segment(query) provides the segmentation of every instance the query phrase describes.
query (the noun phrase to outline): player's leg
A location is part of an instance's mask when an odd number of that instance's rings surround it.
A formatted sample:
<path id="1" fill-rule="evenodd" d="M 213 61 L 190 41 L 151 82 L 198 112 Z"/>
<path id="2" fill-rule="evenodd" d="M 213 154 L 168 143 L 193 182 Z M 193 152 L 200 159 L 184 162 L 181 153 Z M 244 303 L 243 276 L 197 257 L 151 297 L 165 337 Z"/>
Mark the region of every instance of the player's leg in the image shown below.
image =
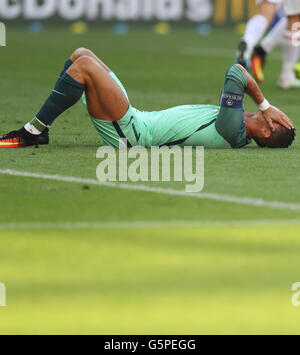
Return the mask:
<path id="1" fill-rule="evenodd" d="M 110 72 L 111 72 L 110 68 L 94 53 L 90 50 L 86 48 L 81 47 L 81 48 L 76 49 L 71 56 L 70 59 L 72 62 L 73 63 L 78 59 L 83 56 L 90 57 L 97 61 L 97 62 L 103 69 L 109 73 Z"/>
<path id="2" fill-rule="evenodd" d="M 281 38 L 284 31 L 285 31 L 288 24 L 288 18 L 284 15 L 277 23 L 263 40 L 262 40 L 260 45 L 266 54 L 270 54 L 274 49 L 276 47 L 281 44 Z"/>
<path id="3" fill-rule="evenodd" d="M 83 56 L 87 56 L 92 58 L 97 61 L 97 62 L 106 72 L 110 74 L 110 75 L 117 83 L 118 84 L 129 101 L 128 95 L 123 85 L 119 79 L 103 61 L 98 57 L 90 50 L 82 47 L 77 49 L 76 49 L 70 58 L 72 62 L 74 62 L 78 59 Z M 84 105 L 87 106 L 87 102 L 85 93 L 84 93 L 81 98 Z"/>
<path id="4" fill-rule="evenodd" d="M 250 68 L 250 59 L 253 51 L 255 47 L 263 36 L 269 27 L 272 23 L 277 10 L 278 4 L 283 0 L 258 0 L 260 7 L 260 13 L 256 15 L 249 20 L 247 24 L 246 30 L 243 38 L 239 44 L 237 57 L 236 62 L 242 65 L 249 70 Z"/>
<path id="5" fill-rule="evenodd" d="M 13 131 L 0 138 L 0 148 L 16 148 L 30 146 L 32 145 L 49 144 L 49 131 L 50 125 L 46 124 L 42 124 L 38 120 L 37 122 L 36 117 L 31 121 L 35 121 L 35 125 L 34 127 L 33 122 L 29 122 L 21 129 L 17 131 Z M 55 85 L 54 92 L 56 87 L 58 86 L 62 78 L 70 66 L 73 64 L 69 57 L 64 64 L 64 66 Z"/>
<path id="6" fill-rule="evenodd" d="M 251 60 L 251 65 L 253 73 L 258 82 L 264 82 L 264 72 L 263 70 L 266 63 L 266 58 L 273 50 L 277 46 L 281 44 L 281 38 L 283 34 L 286 29 L 288 23 L 288 19 L 284 15 L 272 29 L 266 37 L 261 41 L 260 45 L 255 48 Z"/>
<path id="7" fill-rule="evenodd" d="M 88 108 L 90 115 L 97 119 L 111 121 L 115 121 L 121 119 L 127 111 L 129 107 L 129 103 L 126 96 L 120 87 L 113 78 L 109 74 L 109 69 L 101 63 L 97 59 L 90 56 L 81 56 L 73 62 L 69 59 L 66 63 L 64 68 L 56 84 L 54 89 L 39 112 L 34 119 L 19 131 L 14 131 L 4 137 L 0 140 L 0 147 L 18 147 L 39 144 L 38 137 L 45 128 L 50 126 L 58 116 L 78 102 L 84 91 L 86 91 Z"/>
<path id="8" fill-rule="evenodd" d="M 129 103 L 127 98 L 118 84 L 109 74 L 110 70 L 97 59 L 90 56 L 80 56 L 68 70 L 67 74 L 71 76 L 74 80 L 86 86 L 85 92 L 87 101 L 87 106 L 89 113 L 93 118 L 111 122 L 120 120 L 126 113 L 129 107 Z"/>
<path id="9" fill-rule="evenodd" d="M 299 16 L 300 8 L 300 0 L 285 0 L 285 10 L 287 14 L 289 19 L 288 26 L 284 33 L 282 37 L 283 55 L 283 63 L 282 72 L 280 78 L 278 82 L 278 86 L 283 89 L 300 88 L 300 81 L 295 78 L 294 67 L 297 62 L 299 57 L 300 45 L 299 31 L 300 29 L 300 14 Z"/>

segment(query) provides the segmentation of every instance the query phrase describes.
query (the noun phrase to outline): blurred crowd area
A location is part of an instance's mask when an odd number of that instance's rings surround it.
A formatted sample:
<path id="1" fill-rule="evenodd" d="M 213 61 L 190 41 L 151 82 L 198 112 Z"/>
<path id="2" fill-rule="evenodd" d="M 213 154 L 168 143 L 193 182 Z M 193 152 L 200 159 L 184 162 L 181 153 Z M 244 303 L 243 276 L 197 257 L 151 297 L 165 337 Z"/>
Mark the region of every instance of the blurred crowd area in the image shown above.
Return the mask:
<path id="1" fill-rule="evenodd" d="M 18 23 L 26 21 L 40 21 L 44 22 L 71 21 L 81 21 L 92 22 L 98 24 L 111 21 L 146 22 L 165 21 L 169 22 L 198 23 L 207 23 L 221 26 L 228 24 L 236 24 L 245 21 L 250 17 L 257 12 L 256 0 L 72 0 L 16 0 L 12 1 L 8 0 L 0 0 L 0 21 L 6 23 Z"/>

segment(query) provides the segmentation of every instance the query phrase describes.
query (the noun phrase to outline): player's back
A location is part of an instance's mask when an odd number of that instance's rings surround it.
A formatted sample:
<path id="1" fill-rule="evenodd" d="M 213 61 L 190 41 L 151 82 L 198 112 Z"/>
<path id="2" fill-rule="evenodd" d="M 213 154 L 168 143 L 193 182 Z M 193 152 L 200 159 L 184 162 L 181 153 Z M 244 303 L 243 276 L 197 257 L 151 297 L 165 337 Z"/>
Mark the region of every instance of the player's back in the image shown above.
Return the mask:
<path id="1" fill-rule="evenodd" d="M 153 112 L 145 112 L 137 111 L 138 115 L 149 131 L 149 137 L 147 140 L 147 146 L 177 145 L 196 146 L 203 146 L 209 148 L 230 148 L 229 143 L 225 141 L 223 137 L 220 136 L 215 127 L 215 123 L 218 116 L 220 108 L 218 106 L 208 105 L 184 105 L 165 110 Z"/>

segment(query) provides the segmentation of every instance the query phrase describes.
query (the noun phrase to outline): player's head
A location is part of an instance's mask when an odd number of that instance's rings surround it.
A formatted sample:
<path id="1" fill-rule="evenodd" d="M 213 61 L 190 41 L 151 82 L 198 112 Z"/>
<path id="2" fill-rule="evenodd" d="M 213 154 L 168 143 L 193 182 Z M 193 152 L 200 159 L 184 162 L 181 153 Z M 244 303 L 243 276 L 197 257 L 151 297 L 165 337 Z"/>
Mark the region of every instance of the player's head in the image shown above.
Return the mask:
<path id="1" fill-rule="evenodd" d="M 245 119 L 247 127 L 247 131 L 250 132 L 249 138 L 253 138 L 257 145 L 262 148 L 287 148 L 291 146 L 296 136 L 294 128 L 290 130 L 282 126 L 278 122 L 273 122 L 275 130 L 273 132 L 259 110 L 254 114 L 245 113 Z"/>

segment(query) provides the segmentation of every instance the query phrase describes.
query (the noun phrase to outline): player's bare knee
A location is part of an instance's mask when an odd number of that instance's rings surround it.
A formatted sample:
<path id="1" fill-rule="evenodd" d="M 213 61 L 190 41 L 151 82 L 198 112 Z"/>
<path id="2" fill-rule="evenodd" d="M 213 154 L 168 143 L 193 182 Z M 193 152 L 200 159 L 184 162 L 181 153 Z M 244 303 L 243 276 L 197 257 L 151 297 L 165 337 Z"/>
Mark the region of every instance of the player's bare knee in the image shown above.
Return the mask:
<path id="1" fill-rule="evenodd" d="M 74 52 L 71 57 L 71 59 L 73 63 L 78 59 L 81 57 L 86 56 L 92 56 L 93 54 L 89 49 L 82 47 L 78 48 L 74 51 Z"/>
<path id="2" fill-rule="evenodd" d="M 86 78 L 93 75 L 92 74 L 95 72 L 95 66 L 97 66 L 97 64 L 93 58 L 89 56 L 81 56 L 75 61 L 72 67 L 76 73 L 77 73 Z"/>
<path id="3" fill-rule="evenodd" d="M 86 81 L 93 69 L 95 64 L 92 58 L 87 56 L 82 56 L 78 58 L 68 70 L 67 73 L 81 83 L 85 83 Z"/>
<path id="4" fill-rule="evenodd" d="M 93 58 L 92 58 L 89 56 L 83 55 L 85 56 L 81 56 L 74 62 L 74 66 L 75 65 L 83 69 L 84 70 L 88 70 L 90 66 L 95 64 Z"/>

